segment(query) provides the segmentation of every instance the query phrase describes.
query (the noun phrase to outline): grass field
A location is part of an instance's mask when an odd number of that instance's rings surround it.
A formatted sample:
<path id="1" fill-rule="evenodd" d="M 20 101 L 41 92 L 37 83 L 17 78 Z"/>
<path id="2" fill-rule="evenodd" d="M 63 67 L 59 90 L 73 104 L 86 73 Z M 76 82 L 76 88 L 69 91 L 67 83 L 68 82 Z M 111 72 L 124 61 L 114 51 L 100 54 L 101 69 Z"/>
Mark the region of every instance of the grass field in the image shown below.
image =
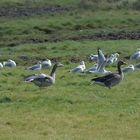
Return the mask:
<path id="1" fill-rule="evenodd" d="M 127 59 L 140 45 L 140 38 L 136 38 L 140 28 L 140 12 L 129 5 L 132 1 L 123 9 L 123 4 L 119 8 L 115 5 L 110 9 L 108 3 L 103 7 L 98 5 L 98 10 L 95 10 L 90 7 L 86 11 L 83 6 L 89 6 L 89 3 L 85 3 L 81 0 L 76 1 L 70 0 L 67 1 L 61 0 L 59 4 L 57 0 L 49 1 L 40 0 L 42 1 L 30 1 L 30 6 L 40 7 L 45 3 L 51 5 L 58 5 L 66 7 L 72 7 L 73 10 L 69 10 L 58 12 L 52 12 L 27 16 L 15 16 L 10 17 L 6 15 L 0 17 L 0 63 L 10 58 L 17 62 L 17 67 L 13 68 L 6 68 L 1 69 L 0 90 L 0 140 L 85 140 L 139 140 L 140 136 L 139 132 L 140 128 L 140 95 L 139 90 L 140 80 L 139 76 L 140 70 L 136 70 L 131 73 L 126 73 L 123 81 L 118 85 L 110 89 L 96 85 L 90 85 L 90 80 L 98 75 L 92 74 L 79 73 L 75 74 L 69 73 L 70 69 L 78 65 L 81 60 L 85 60 L 87 68 L 94 64 L 88 60 L 88 55 L 97 53 L 97 48 L 101 48 L 106 55 L 116 52 L 120 52 L 120 58 L 127 62 L 129 64 L 135 64 L 140 61 L 131 61 Z M 38 72 L 25 70 L 25 67 L 32 65 L 45 58 L 49 58 L 53 61 L 59 61 L 64 64 L 64 67 L 58 69 L 56 76 L 56 81 L 55 85 L 45 88 L 40 88 L 31 83 L 24 82 L 23 77 L 29 74 L 40 73 Z M 134 39 L 125 38 L 114 40 L 98 38 L 97 40 L 94 38 L 85 39 L 81 36 L 89 36 L 99 34 L 117 33 L 121 34 L 122 32 L 134 34 Z M 25 3 L 18 0 L 0 0 L 0 6 L 3 7 L 7 6 L 8 10 L 14 6 L 27 8 Z M 110 66 L 106 68 L 116 73 L 116 63 Z M 51 69 L 44 69 L 40 71 L 49 74 Z M 91 5 L 96 1 L 89 1 Z M 0 13 L 5 14 L 0 9 Z M 79 7 L 79 2 L 82 4 Z M 33 2 L 37 2 L 35 5 Z"/>

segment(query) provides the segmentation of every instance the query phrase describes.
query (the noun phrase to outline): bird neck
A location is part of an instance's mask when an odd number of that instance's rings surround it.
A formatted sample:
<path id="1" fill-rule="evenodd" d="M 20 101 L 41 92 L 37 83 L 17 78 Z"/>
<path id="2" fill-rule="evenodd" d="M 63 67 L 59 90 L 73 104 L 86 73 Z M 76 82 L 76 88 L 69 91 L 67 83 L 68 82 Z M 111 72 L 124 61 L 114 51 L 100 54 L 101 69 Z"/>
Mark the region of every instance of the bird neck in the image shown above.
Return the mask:
<path id="1" fill-rule="evenodd" d="M 118 72 L 121 76 L 122 74 L 121 65 L 119 63 L 117 66 L 118 70 Z"/>
<path id="2" fill-rule="evenodd" d="M 56 63 L 54 66 L 55 67 L 53 67 L 51 72 L 50 75 L 52 77 L 55 79 L 55 74 L 57 67 Z"/>

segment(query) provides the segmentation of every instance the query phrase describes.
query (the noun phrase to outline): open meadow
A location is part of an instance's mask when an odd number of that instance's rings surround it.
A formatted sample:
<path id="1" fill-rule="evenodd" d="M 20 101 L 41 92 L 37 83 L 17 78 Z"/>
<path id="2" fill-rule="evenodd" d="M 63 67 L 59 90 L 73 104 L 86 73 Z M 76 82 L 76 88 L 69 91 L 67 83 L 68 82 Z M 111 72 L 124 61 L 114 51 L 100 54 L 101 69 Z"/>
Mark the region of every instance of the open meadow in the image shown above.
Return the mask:
<path id="1" fill-rule="evenodd" d="M 115 52 L 119 52 L 119 59 L 123 60 L 128 64 L 133 64 L 140 63 L 140 60 L 129 60 L 130 55 L 138 48 L 140 48 L 140 4 L 139 0 L 117 0 L 117 2 L 108 0 L 97 2 L 97 0 L 76 0 L 60 0 L 60 3 L 56 0 L 49 1 L 45 0 L 22 0 L 0 0 L 0 62 L 10 59 L 15 60 L 17 64 L 15 68 L 4 67 L 0 69 L 0 140 L 140 140 L 140 68 L 128 73 L 124 73 L 124 79 L 120 84 L 115 86 L 110 89 L 97 85 L 90 85 L 91 79 L 97 77 L 97 74 L 75 73 L 70 73 L 69 70 L 78 65 L 80 61 L 84 60 L 87 68 L 91 67 L 95 62 L 89 61 L 89 54 L 97 54 L 97 49 L 100 47 L 107 56 Z M 52 68 L 48 69 L 44 68 L 39 71 L 35 71 L 25 70 L 25 68 L 47 58 L 51 59 L 53 64 L 58 61 L 65 65 L 57 69 L 56 76 L 56 83 L 49 87 L 41 88 L 32 83 L 24 82 L 24 77 L 30 74 L 41 73 L 49 74 Z M 105 68 L 116 73 L 116 63 Z"/>

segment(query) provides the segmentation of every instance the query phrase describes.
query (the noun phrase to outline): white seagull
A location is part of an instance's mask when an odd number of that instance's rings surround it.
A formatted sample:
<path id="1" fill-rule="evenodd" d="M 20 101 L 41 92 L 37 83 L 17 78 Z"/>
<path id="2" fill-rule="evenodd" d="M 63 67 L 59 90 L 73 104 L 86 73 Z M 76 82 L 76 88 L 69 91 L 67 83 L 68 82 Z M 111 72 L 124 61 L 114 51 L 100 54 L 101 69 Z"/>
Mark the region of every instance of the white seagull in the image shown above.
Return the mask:
<path id="1" fill-rule="evenodd" d="M 107 60 L 104 55 L 102 51 L 103 50 L 98 49 L 98 59 L 97 63 L 98 61 L 98 66 L 96 72 L 98 74 L 108 74 L 112 72 L 110 71 L 105 70 L 105 67 L 107 63 Z"/>
<path id="2" fill-rule="evenodd" d="M 98 64 L 97 63 L 95 64 L 90 68 L 84 71 L 87 73 L 94 73 L 97 69 Z"/>
<path id="3" fill-rule="evenodd" d="M 3 64 L 3 66 L 12 67 L 16 67 L 16 62 L 10 59 L 8 61 L 4 61 Z"/>
<path id="4" fill-rule="evenodd" d="M 124 73 L 129 72 L 131 72 L 135 70 L 135 69 L 134 65 L 130 64 L 129 66 L 122 68 L 122 70 Z"/>
<path id="5" fill-rule="evenodd" d="M 79 72 L 84 72 L 85 68 L 86 69 L 85 63 L 86 62 L 82 61 L 79 63 L 81 64 L 76 67 L 70 70 L 70 72 L 74 73 Z"/>
<path id="6" fill-rule="evenodd" d="M 42 61 L 42 67 L 50 68 L 52 65 L 51 60 L 47 59 L 44 61 Z"/>
<path id="7" fill-rule="evenodd" d="M 104 55 L 101 49 L 98 49 L 98 55 L 97 64 L 93 65 L 93 67 L 92 67 L 87 70 L 86 69 L 86 73 L 90 73 L 101 74 L 108 74 L 112 72 L 110 71 L 105 70 L 105 67 L 107 63 L 107 60 Z"/>
<path id="8" fill-rule="evenodd" d="M 111 65 L 112 64 L 118 60 L 119 54 L 117 53 L 113 53 L 113 55 L 112 53 L 108 59 L 107 57 L 107 64 Z"/>
<path id="9" fill-rule="evenodd" d="M 92 61 L 96 61 L 96 63 L 98 59 L 98 55 L 91 54 L 89 57 L 90 60 Z"/>
<path id="10" fill-rule="evenodd" d="M 26 68 L 28 70 L 41 70 L 42 68 L 42 64 L 40 60 L 37 64 Z"/>
<path id="11" fill-rule="evenodd" d="M 138 49 L 130 56 L 130 60 L 136 60 L 140 59 L 140 49 Z"/>
<path id="12" fill-rule="evenodd" d="M 133 66 L 136 68 L 140 68 L 140 63 L 137 64 Z"/>
<path id="13" fill-rule="evenodd" d="M 3 65 L 0 61 L 0 68 L 3 68 Z"/>

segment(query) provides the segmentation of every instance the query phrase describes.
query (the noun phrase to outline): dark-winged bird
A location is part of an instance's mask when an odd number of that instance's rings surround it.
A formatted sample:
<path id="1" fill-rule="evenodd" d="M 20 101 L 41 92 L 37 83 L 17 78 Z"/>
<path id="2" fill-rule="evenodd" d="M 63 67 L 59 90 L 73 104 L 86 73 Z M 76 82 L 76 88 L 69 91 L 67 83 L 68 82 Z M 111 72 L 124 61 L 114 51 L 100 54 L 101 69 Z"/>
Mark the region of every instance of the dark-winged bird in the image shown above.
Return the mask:
<path id="1" fill-rule="evenodd" d="M 121 65 L 127 64 L 126 63 L 120 60 L 117 65 L 118 71 L 118 73 L 113 73 L 100 77 L 94 78 L 90 81 L 93 82 L 96 84 L 104 86 L 109 88 L 110 90 L 111 87 L 116 85 L 120 83 L 123 79 L 123 73 L 121 69 Z"/>

